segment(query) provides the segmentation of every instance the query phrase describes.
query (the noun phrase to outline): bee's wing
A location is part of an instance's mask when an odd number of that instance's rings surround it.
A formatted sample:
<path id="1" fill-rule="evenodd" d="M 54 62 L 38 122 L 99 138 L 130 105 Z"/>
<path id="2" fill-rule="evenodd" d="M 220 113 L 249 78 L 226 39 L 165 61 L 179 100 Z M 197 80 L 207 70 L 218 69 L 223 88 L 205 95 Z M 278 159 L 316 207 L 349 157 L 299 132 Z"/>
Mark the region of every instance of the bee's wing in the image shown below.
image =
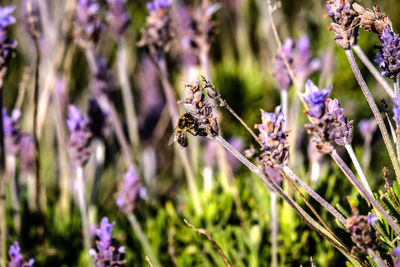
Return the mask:
<path id="1" fill-rule="evenodd" d="M 177 131 L 178 127 L 176 127 L 170 137 L 168 143 L 169 146 L 176 141 L 177 137 Z"/>

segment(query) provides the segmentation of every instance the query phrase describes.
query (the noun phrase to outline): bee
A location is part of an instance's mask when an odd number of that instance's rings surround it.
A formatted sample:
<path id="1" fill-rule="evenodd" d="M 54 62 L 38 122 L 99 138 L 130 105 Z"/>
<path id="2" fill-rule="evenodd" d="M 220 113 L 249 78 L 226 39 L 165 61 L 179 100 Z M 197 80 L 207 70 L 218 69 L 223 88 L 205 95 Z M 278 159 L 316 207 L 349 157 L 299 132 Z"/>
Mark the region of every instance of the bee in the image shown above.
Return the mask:
<path id="1" fill-rule="evenodd" d="M 171 136 L 169 140 L 168 145 L 170 145 L 174 142 L 178 142 L 182 147 L 187 147 L 188 145 L 188 141 L 187 132 L 188 132 L 195 136 L 198 135 L 204 136 L 203 131 L 199 129 L 197 121 L 193 117 L 190 113 L 186 113 L 180 117 L 178 121 L 177 126 Z"/>

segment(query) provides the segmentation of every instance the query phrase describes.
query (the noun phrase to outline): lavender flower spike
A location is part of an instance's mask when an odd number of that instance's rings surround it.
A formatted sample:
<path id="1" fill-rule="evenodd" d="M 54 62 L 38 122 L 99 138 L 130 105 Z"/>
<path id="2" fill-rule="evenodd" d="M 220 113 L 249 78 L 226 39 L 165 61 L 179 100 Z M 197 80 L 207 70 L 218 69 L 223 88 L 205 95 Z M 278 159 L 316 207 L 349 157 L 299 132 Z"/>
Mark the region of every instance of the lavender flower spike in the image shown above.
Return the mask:
<path id="1" fill-rule="evenodd" d="M 7 37 L 7 33 L 8 27 L 16 22 L 15 18 L 10 14 L 15 10 L 16 6 L 8 6 L 6 7 L 0 7 L 0 70 L 1 70 L 5 67 L 6 67 L 10 59 L 11 59 L 12 53 L 15 49 L 17 45 L 17 42 Z"/>
<path id="2" fill-rule="evenodd" d="M 92 134 L 89 129 L 89 123 L 87 118 L 82 117 L 81 113 L 78 108 L 70 104 L 69 109 L 69 116 L 67 120 L 67 125 L 70 131 L 70 136 L 68 144 L 70 155 L 72 162 L 76 165 L 81 166 L 85 164 L 89 158 L 92 152 L 92 148 L 90 147 L 90 143 L 92 138 Z"/>
<path id="3" fill-rule="evenodd" d="M 100 7 L 99 3 L 95 0 L 78 0 L 76 4 L 76 11 L 74 21 L 74 37 L 76 38 L 76 42 L 82 47 L 85 48 L 94 44 L 98 41 L 101 29 L 102 29 L 102 24 L 98 14 Z"/>
<path id="4" fill-rule="evenodd" d="M 340 108 L 340 105 L 337 99 L 332 99 L 334 100 L 329 101 L 327 107 L 328 111 L 334 118 L 336 126 L 333 131 L 331 138 L 339 145 L 344 146 L 350 144 L 351 144 L 352 139 L 353 135 L 353 121 L 348 121 L 347 117 L 344 115 L 344 111 L 343 108 Z"/>
<path id="5" fill-rule="evenodd" d="M 377 128 L 377 124 L 375 120 L 376 119 L 372 119 L 366 120 L 368 119 L 364 119 L 360 121 L 359 126 L 360 133 L 366 142 L 370 142 L 370 140 L 372 140 L 373 135 L 375 132 Z M 400 118 L 400 113 L 399 115 L 399 120 Z"/>
<path id="6" fill-rule="evenodd" d="M 8 262 L 8 267 L 33 267 L 34 261 L 32 258 L 26 263 L 23 262 L 24 258 L 24 255 L 20 253 L 20 248 L 18 242 L 15 241 L 11 246 L 8 253 L 10 258 L 10 262 Z"/>
<path id="7" fill-rule="evenodd" d="M 305 88 L 305 92 L 303 95 L 304 99 L 310 106 L 310 110 L 307 111 L 308 115 L 312 117 L 319 118 L 321 118 L 324 113 L 325 113 L 325 109 L 326 101 L 327 97 L 331 91 L 331 88 L 327 88 L 320 90 L 317 86 L 316 87 L 310 79 L 306 83 Z"/>
<path id="8" fill-rule="evenodd" d="M 375 61 L 381 69 L 381 75 L 385 76 L 393 80 L 397 78 L 400 72 L 400 42 L 399 35 L 387 29 L 384 29 L 382 34 L 379 38 L 383 46 L 379 47 L 379 51 L 376 56 Z"/>
<path id="9" fill-rule="evenodd" d="M 328 15 L 332 21 L 330 29 L 335 33 L 334 39 L 339 47 L 344 49 L 348 49 L 357 42 L 359 25 L 361 19 L 357 12 L 350 9 L 350 3 L 346 0 L 328 0 L 326 6 L 328 10 Z"/>
<path id="10" fill-rule="evenodd" d="M 111 235 L 112 230 L 116 222 L 109 223 L 108 217 L 104 217 L 101 222 L 100 228 L 96 229 L 96 236 L 100 239 L 96 241 L 96 246 L 97 250 L 93 248 L 89 250 L 89 254 L 93 257 L 95 266 L 97 267 L 116 266 L 122 266 L 125 264 L 125 260 L 122 259 L 122 256 L 125 252 L 125 247 L 121 246 L 117 248 L 113 243 L 115 243 Z"/>
<path id="11" fill-rule="evenodd" d="M 393 101 L 393 119 L 398 127 L 400 124 L 400 95 L 396 98 L 392 99 Z"/>
<path id="12" fill-rule="evenodd" d="M 121 210 L 126 214 L 131 213 L 135 208 L 140 198 L 144 198 L 146 194 L 146 189 L 141 185 L 136 172 L 134 168 L 130 167 L 124 177 L 124 181 L 120 191 L 117 198 L 116 203 Z"/>
<path id="13" fill-rule="evenodd" d="M 264 151 L 262 154 L 263 161 L 267 166 L 276 168 L 285 166 L 288 162 L 289 152 L 289 148 L 287 138 L 287 132 L 283 131 L 284 115 L 280 111 L 280 106 L 278 106 L 273 113 L 269 113 L 261 110 L 262 123 L 255 126 L 260 131 L 259 138 L 263 146 L 262 150 Z"/>
<path id="14" fill-rule="evenodd" d="M 109 7 L 109 10 L 106 16 L 107 21 L 110 27 L 111 32 L 112 32 L 117 39 L 120 39 L 129 25 L 131 21 L 130 17 L 126 11 L 126 4 L 127 0 L 107 0 L 107 3 Z"/>

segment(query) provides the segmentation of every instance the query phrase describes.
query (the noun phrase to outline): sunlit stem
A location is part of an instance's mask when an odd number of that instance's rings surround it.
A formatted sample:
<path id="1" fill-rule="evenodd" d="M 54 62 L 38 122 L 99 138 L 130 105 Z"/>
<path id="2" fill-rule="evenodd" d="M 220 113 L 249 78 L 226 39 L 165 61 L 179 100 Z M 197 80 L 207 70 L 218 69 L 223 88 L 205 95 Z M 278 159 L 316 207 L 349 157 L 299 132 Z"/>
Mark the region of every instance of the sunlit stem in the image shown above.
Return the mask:
<path id="1" fill-rule="evenodd" d="M 350 157 L 357 172 L 363 185 L 368 191 L 372 196 L 373 194 L 373 193 L 371 189 L 363 171 L 356 156 L 352 147 L 349 143 L 345 147 Z"/>
<path id="2" fill-rule="evenodd" d="M 89 227 L 88 211 L 87 207 L 86 194 L 84 178 L 83 170 L 82 166 L 78 166 L 76 170 L 76 189 L 80 212 L 81 214 L 82 223 L 82 227 L 84 238 L 84 245 L 86 250 L 90 249 L 91 240 L 90 242 Z"/>

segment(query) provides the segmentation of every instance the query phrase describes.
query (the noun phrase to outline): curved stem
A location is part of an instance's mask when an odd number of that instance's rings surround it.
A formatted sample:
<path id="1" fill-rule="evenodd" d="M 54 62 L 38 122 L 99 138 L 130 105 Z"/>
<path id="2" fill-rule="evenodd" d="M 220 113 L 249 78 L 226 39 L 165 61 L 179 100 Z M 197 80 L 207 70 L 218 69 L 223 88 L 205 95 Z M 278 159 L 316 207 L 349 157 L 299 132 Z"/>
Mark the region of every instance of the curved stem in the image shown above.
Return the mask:
<path id="1" fill-rule="evenodd" d="M 392 88 L 390 86 L 375 67 L 364 53 L 362 49 L 357 45 L 353 45 L 352 48 L 360 59 L 377 81 L 383 88 L 392 99 L 395 95 Z"/>
<path id="2" fill-rule="evenodd" d="M 299 178 L 288 166 L 285 166 L 282 168 L 286 175 L 295 182 L 302 188 L 312 197 L 319 203 L 329 212 L 344 225 L 346 220 L 343 215 L 332 206 L 324 199 Z"/>
<path id="3" fill-rule="evenodd" d="M 159 261 L 152 249 L 145 235 L 142 230 L 138 221 L 133 213 L 129 213 L 128 215 L 127 213 L 127 217 L 130 222 L 135 233 L 141 243 L 143 247 L 143 249 L 146 254 L 150 259 L 155 266 L 162 266 Z"/>
<path id="4" fill-rule="evenodd" d="M 395 152 L 387 130 L 379 110 L 370 92 L 368 87 L 363 78 L 355 60 L 352 50 L 346 49 L 345 51 L 346 55 L 354 74 L 371 109 L 374 115 L 381 132 L 386 148 L 387 149 L 397 178 L 400 183 L 400 169 L 399 162 L 397 161 Z"/>
<path id="5" fill-rule="evenodd" d="M 400 235 L 400 228 L 390 215 L 387 212 L 377 201 L 374 196 L 369 193 L 360 182 L 356 177 L 337 152 L 336 150 L 333 150 L 330 155 L 342 170 L 346 176 L 350 181 L 356 188 L 365 199 L 372 204 L 372 205 L 381 215 L 388 223 L 393 229 L 396 233 L 398 235 Z"/>
<path id="6" fill-rule="evenodd" d="M 352 147 L 349 143 L 348 145 L 345 146 L 345 147 L 348 153 L 359 176 L 361 181 L 364 186 L 368 191 L 372 196 L 373 194 L 373 193 L 371 189 L 363 171 L 356 156 Z"/>

